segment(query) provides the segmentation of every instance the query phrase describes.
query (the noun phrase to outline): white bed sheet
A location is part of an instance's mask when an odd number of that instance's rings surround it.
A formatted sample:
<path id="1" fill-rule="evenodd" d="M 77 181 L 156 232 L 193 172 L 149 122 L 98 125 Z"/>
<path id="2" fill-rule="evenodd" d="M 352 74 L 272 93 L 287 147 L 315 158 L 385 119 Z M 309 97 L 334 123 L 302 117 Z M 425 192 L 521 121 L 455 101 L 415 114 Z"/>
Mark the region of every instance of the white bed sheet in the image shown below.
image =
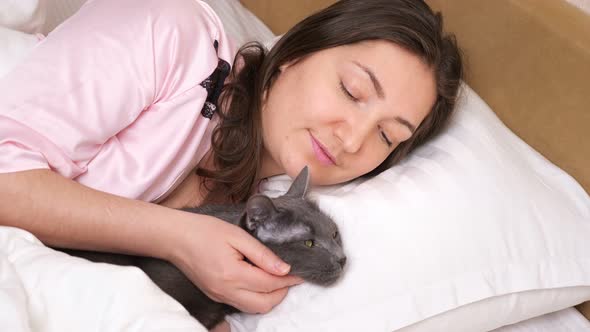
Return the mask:
<path id="1" fill-rule="evenodd" d="M 579 332 L 590 331 L 590 322 L 578 311 L 574 308 L 568 308 L 563 310 L 533 318 L 519 323 L 510 325 L 497 329 L 491 332 Z"/>

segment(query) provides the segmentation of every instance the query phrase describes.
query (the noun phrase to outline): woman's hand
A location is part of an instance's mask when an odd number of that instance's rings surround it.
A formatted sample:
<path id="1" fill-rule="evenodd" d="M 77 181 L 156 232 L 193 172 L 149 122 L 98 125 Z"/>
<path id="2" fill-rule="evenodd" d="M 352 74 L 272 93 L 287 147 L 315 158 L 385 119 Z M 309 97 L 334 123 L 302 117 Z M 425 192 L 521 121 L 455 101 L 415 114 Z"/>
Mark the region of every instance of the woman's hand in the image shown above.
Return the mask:
<path id="1" fill-rule="evenodd" d="M 204 215 L 191 215 L 188 219 L 173 230 L 177 236 L 178 242 L 173 244 L 172 254 L 170 260 L 209 297 L 213 300 L 231 305 L 244 312 L 251 313 L 267 313 L 286 296 L 288 287 L 303 282 L 300 278 L 293 276 L 286 276 L 290 267 L 256 239 L 239 227 L 213 217 Z M 248 258 L 255 266 L 245 261 L 244 257 Z"/>

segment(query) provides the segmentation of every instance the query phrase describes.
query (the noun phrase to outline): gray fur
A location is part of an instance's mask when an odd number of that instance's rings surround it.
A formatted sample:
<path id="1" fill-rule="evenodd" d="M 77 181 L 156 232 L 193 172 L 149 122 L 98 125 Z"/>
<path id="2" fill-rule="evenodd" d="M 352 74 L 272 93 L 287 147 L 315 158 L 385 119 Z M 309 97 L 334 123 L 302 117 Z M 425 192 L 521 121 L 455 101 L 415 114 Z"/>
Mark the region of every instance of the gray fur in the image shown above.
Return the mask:
<path id="1" fill-rule="evenodd" d="M 213 216 L 241 227 L 258 239 L 291 266 L 290 274 L 298 276 L 308 282 L 326 286 L 335 282 L 341 274 L 346 261 L 337 227 L 333 220 L 322 212 L 315 203 L 305 198 L 309 183 L 309 173 L 306 166 L 296 178 L 286 194 L 277 198 L 272 198 L 262 195 L 256 195 L 250 198 L 246 204 L 226 205 L 212 205 L 195 208 L 184 208 L 185 211 Z M 57 249 L 73 255 L 97 262 L 103 262 L 120 265 L 133 265 L 142 269 L 160 288 L 178 301 L 207 328 L 212 328 L 220 322 L 226 314 L 237 312 L 234 307 L 211 300 L 203 293 L 179 270 L 169 262 L 153 258 L 118 254 L 62 249 Z M 307 240 L 312 240 L 314 244 L 311 248 L 305 245 Z"/>

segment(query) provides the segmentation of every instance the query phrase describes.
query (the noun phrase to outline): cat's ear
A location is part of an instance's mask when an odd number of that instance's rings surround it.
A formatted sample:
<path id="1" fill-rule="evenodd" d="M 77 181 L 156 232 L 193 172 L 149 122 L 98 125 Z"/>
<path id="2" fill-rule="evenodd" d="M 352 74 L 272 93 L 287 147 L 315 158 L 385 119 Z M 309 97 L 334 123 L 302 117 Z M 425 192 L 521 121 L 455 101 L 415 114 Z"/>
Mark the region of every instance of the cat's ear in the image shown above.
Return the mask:
<path id="1" fill-rule="evenodd" d="M 307 192 L 309 184 L 309 171 L 308 166 L 305 166 L 296 177 L 288 191 L 285 195 L 286 196 L 301 198 L 304 198 Z"/>
<path id="2" fill-rule="evenodd" d="M 243 224 L 242 227 L 250 231 L 256 230 L 259 226 L 265 222 L 274 215 L 277 211 L 271 199 L 264 195 L 254 195 L 247 201 L 246 208 L 246 212 L 245 216 L 242 220 Z"/>

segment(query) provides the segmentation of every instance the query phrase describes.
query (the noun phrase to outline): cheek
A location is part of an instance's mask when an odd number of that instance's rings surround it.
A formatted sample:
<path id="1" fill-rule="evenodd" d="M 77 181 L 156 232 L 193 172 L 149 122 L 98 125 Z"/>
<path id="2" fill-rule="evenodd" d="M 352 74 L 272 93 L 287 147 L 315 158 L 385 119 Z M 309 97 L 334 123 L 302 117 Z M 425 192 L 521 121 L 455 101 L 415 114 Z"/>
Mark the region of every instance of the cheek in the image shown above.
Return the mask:
<path id="1" fill-rule="evenodd" d="M 297 114 L 293 116 L 294 120 L 300 121 L 299 124 L 303 124 L 309 128 L 330 120 L 334 115 L 334 111 L 340 108 L 343 98 L 338 98 L 338 89 L 336 83 L 332 82 L 334 79 L 330 76 L 326 74 L 321 75 L 309 70 L 299 74 L 304 77 L 299 77 L 290 82 L 288 94 L 290 95 L 292 104 L 291 108 Z"/>
<path id="2" fill-rule="evenodd" d="M 322 123 L 333 122 L 339 119 L 343 113 L 345 109 L 350 108 L 349 101 L 344 98 L 347 98 L 339 94 L 340 92 L 329 82 L 324 82 L 310 93 L 307 102 L 309 109 L 308 111 L 312 117 L 315 123 Z"/>
<path id="3" fill-rule="evenodd" d="M 371 156 L 370 158 L 366 158 L 360 166 L 360 176 L 370 172 L 380 165 L 385 159 L 386 159 L 387 155 L 383 156 L 384 155 L 379 155 L 377 156 Z"/>
<path id="4" fill-rule="evenodd" d="M 377 167 L 387 158 L 388 154 L 378 150 L 386 150 L 378 148 L 369 148 L 362 154 L 356 157 L 354 161 L 351 163 L 351 167 L 347 171 L 347 176 L 349 180 L 359 177 L 368 173 L 375 169 Z M 378 142 L 373 144 L 382 144 L 384 143 Z"/>

